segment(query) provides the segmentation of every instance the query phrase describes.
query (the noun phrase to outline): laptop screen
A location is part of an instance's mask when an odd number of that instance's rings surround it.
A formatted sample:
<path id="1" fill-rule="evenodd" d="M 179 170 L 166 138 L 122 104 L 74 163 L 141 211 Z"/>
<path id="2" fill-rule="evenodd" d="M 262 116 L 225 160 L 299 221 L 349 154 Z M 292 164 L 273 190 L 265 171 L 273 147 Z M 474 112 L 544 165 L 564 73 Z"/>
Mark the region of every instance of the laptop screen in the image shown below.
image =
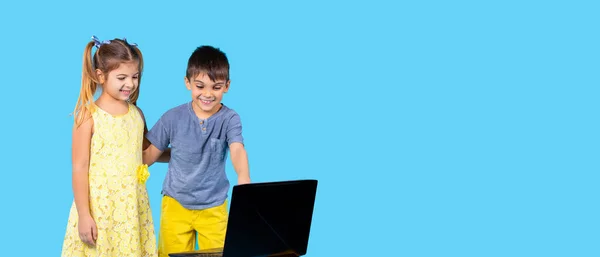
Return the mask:
<path id="1" fill-rule="evenodd" d="M 299 256 L 306 254 L 312 219 L 317 186 L 317 180 L 297 180 L 291 181 L 247 184 L 234 186 L 231 201 L 223 256 L 227 257 L 246 256 L 264 256 L 284 252 L 293 252 Z"/>

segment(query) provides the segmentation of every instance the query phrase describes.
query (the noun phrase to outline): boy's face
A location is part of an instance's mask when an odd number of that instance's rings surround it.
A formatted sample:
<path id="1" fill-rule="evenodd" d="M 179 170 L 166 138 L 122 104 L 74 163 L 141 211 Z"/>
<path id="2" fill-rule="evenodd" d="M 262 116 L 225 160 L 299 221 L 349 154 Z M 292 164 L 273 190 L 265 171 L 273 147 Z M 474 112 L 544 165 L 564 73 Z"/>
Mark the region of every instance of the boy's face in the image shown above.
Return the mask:
<path id="1" fill-rule="evenodd" d="M 229 87 L 230 81 L 220 80 L 212 81 L 206 73 L 200 73 L 191 81 L 185 76 L 185 82 L 187 89 L 191 91 L 193 103 L 193 108 L 197 115 L 203 116 L 200 118 L 206 118 L 212 115 L 218 111 L 220 107 L 223 94 L 227 92 Z"/>

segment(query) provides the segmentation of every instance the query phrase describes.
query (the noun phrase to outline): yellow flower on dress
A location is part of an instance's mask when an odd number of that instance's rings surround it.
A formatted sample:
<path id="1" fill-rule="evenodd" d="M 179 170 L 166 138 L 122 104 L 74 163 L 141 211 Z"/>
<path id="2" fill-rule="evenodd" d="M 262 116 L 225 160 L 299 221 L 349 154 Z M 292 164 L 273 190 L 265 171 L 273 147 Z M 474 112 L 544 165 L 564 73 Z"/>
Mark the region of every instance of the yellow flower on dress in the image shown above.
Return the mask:
<path id="1" fill-rule="evenodd" d="M 144 184 L 147 180 L 149 178 L 150 174 L 148 170 L 148 166 L 147 164 L 143 164 L 139 166 L 138 167 L 136 172 L 139 183 Z"/>

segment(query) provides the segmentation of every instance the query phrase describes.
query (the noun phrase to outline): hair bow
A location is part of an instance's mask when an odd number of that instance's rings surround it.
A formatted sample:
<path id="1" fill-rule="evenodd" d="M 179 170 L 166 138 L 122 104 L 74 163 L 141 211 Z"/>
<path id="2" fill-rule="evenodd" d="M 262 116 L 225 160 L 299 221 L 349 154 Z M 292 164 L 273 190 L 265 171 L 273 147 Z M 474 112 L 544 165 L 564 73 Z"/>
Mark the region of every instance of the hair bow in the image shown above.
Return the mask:
<path id="1" fill-rule="evenodd" d="M 103 45 L 106 44 L 110 44 L 111 41 L 109 40 L 100 41 L 95 35 L 91 37 L 94 42 L 96 47 L 98 48 Z"/>
<path id="2" fill-rule="evenodd" d="M 124 36 L 123 41 L 131 45 L 132 46 L 136 46 L 137 47 L 138 46 L 137 43 L 128 43 L 125 37 Z"/>

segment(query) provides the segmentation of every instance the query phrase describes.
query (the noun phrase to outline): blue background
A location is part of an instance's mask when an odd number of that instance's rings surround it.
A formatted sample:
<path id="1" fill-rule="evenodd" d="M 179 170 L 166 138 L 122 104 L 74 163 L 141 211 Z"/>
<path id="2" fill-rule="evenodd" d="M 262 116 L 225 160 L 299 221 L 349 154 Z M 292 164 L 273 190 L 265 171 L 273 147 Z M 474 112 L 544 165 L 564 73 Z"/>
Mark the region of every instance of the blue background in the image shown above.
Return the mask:
<path id="1" fill-rule="evenodd" d="M 139 102 L 151 127 L 165 110 L 191 99 L 183 83 L 187 59 L 195 47 L 204 44 L 220 47 L 230 57 L 232 85 L 223 102 L 241 114 L 253 182 L 314 178 L 320 180 L 308 256 L 468 256 L 600 256 L 599 191 L 599 167 L 598 76 L 599 66 L 598 5 L 593 1 L 302 1 L 169 1 L 165 2 L 55 1 L 3 1 L 0 5 L 0 50 L 2 145 L 0 220 L 0 250 L 2 257 L 29 250 L 46 252 L 45 256 L 59 256 L 72 197 L 70 159 L 72 110 L 79 93 L 83 48 L 93 34 L 102 39 L 127 37 L 129 41 L 138 43 L 145 57 L 145 67 Z M 156 228 L 159 220 L 160 188 L 167 167 L 163 164 L 152 166 L 148 186 Z M 234 184 L 237 179 L 229 162 L 226 171 Z"/>

